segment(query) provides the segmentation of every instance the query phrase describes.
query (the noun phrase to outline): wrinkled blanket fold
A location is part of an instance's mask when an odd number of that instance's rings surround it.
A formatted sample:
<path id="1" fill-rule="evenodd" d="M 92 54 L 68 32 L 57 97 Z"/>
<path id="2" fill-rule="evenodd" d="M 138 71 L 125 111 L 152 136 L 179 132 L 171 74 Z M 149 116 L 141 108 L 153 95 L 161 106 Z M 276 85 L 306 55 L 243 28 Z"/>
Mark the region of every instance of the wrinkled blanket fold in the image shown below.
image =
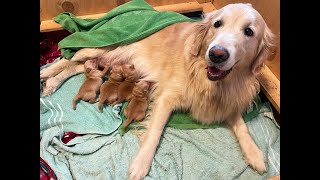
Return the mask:
<path id="1" fill-rule="evenodd" d="M 159 146 L 153 161 L 151 169 L 145 180 L 176 180 L 180 179 L 187 180 L 206 180 L 210 179 L 215 180 L 229 180 L 233 179 L 242 180 L 263 180 L 280 174 L 280 130 L 273 117 L 269 103 L 262 105 L 258 115 L 246 123 L 250 133 L 257 145 L 263 152 L 267 168 L 267 172 L 262 175 L 253 170 L 245 163 L 240 149 L 239 144 L 230 130 L 224 127 L 209 129 L 194 129 L 184 130 L 167 127 L 164 132 Z M 59 128 L 54 127 L 44 131 L 40 147 L 40 155 L 50 166 L 60 180 L 84 179 L 89 180 L 100 179 L 111 180 L 119 180 L 128 179 L 127 173 L 131 161 L 137 152 L 139 147 L 139 139 L 130 131 L 122 136 L 117 131 L 108 135 L 94 135 L 92 134 L 76 137 L 66 144 L 62 143 L 59 137 Z"/>

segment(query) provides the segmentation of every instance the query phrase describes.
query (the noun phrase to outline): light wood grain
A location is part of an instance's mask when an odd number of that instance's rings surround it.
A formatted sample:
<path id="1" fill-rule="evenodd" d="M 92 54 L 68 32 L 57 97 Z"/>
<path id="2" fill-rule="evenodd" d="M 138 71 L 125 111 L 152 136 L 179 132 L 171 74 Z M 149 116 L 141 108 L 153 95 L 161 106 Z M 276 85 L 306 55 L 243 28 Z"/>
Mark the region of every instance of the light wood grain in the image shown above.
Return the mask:
<path id="1" fill-rule="evenodd" d="M 275 176 L 273 177 L 266 179 L 268 180 L 280 180 L 280 176 Z"/>
<path id="2" fill-rule="evenodd" d="M 206 3 L 201 3 L 200 5 L 202 6 L 203 10 L 204 13 L 208 13 L 213 11 L 216 10 L 216 9 L 212 3 L 210 2 Z"/>
<path id="3" fill-rule="evenodd" d="M 174 11 L 180 13 L 184 13 L 198 11 L 202 11 L 203 7 L 198 2 L 194 1 L 195 2 L 181 3 L 173 5 L 169 5 L 159 6 L 154 7 L 156 10 L 161 11 Z M 40 25 L 40 32 L 47 32 L 61 30 L 63 29 L 60 24 L 57 23 L 52 20 L 45 20 L 47 21 L 42 21 Z M 77 16 L 80 18 L 87 19 L 96 19 L 101 17 L 106 13 L 98 13 L 100 14 L 94 14 L 81 16 Z"/>
<path id="4" fill-rule="evenodd" d="M 197 0 L 197 2 L 202 3 L 206 3 L 210 2 L 211 4 L 211 0 Z"/>
<path id="5" fill-rule="evenodd" d="M 70 12 L 77 16 L 81 16 L 86 15 L 103 13 L 107 12 L 116 7 L 126 2 L 131 1 L 129 0 L 40 0 L 40 20 L 43 21 L 48 20 L 52 20 L 52 18 L 63 12 Z M 196 0 L 146 0 L 146 2 L 150 4 L 152 6 L 159 6 L 176 4 L 189 2 L 193 2 Z M 66 5 L 70 5 L 66 7 L 68 7 L 72 6 L 72 8 L 66 8 L 65 4 Z"/>
<path id="6" fill-rule="evenodd" d="M 265 94 L 271 103 L 275 108 L 278 112 L 280 115 L 280 82 L 278 79 L 272 72 L 268 67 L 269 66 L 264 66 L 261 73 L 259 74 L 257 78 L 259 81 L 261 85 L 263 93 Z"/>

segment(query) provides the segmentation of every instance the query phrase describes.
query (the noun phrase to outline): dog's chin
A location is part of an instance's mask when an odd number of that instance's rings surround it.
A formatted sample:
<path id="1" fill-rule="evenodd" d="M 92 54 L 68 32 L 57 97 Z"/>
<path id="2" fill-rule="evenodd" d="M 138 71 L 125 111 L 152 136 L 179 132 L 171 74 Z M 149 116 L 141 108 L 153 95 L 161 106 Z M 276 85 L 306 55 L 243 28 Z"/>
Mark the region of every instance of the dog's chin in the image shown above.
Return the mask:
<path id="1" fill-rule="evenodd" d="M 208 66 L 207 69 L 207 76 L 209 80 L 214 81 L 220 80 L 224 79 L 231 71 L 233 69 L 231 68 L 228 70 L 221 70 L 213 66 Z"/>

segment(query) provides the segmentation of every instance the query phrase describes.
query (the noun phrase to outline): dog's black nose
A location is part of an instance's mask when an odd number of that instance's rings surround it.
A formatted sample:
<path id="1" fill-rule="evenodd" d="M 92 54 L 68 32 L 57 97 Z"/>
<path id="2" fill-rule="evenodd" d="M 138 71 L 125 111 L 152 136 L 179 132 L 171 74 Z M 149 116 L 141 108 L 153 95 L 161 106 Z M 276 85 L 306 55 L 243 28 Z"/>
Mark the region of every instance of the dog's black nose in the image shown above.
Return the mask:
<path id="1" fill-rule="evenodd" d="M 217 46 L 213 46 L 209 51 L 209 56 L 210 60 L 214 63 L 221 63 L 225 61 L 229 58 L 229 52 L 223 47 L 216 45 Z"/>

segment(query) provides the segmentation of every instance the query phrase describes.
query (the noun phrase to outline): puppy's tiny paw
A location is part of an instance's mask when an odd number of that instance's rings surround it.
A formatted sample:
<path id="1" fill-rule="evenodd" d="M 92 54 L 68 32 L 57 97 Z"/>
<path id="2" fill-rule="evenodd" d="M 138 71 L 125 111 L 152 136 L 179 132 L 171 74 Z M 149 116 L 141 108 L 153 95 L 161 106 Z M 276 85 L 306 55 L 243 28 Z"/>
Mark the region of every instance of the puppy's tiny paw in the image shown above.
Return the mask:
<path id="1" fill-rule="evenodd" d="M 129 169 L 129 179 L 132 180 L 140 180 L 144 178 L 148 173 L 150 169 L 152 163 L 153 155 L 150 156 L 150 154 L 146 153 L 145 152 L 140 150 L 138 154 L 132 162 Z"/>
<path id="2" fill-rule="evenodd" d="M 259 149 L 257 148 L 253 150 L 252 151 L 248 156 L 245 156 L 245 159 L 246 163 L 259 173 L 261 176 L 265 171 L 266 173 L 266 168 L 263 156 L 263 152 Z"/>

